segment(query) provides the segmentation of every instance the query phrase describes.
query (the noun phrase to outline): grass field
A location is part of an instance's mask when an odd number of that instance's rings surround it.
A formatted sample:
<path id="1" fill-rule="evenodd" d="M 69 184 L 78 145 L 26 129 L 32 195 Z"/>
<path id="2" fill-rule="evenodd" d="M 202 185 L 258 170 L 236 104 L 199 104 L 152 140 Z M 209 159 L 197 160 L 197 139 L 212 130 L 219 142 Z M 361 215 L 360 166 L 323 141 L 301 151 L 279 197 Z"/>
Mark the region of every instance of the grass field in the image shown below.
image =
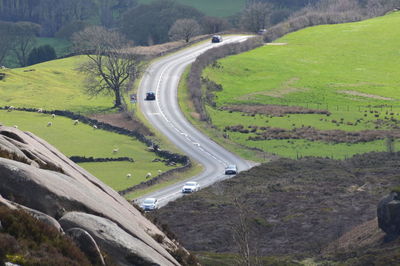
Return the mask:
<path id="1" fill-rule="evenodd" d="M 177 0 L 179 3 L 190 6 L 194 7 L 206 14 L 206 15 L 220 17 L 227 17 L 239 12 L 244 8 L 245 4 L 245 0 L 220 0 L 216 1 L 210 0 L 200 0 L 202 1 L 194 0 Z M 139 3 L 150 3 L 154 0 L 139 0 Z"/>
<path id="2" fill-rule="evenodd" d="M 308 28 L 285 36 L 275 42 L 288 44 L 287 45 L 265 46 L 252 51 L 220 60 L 220 68 L 207 68 L 202 74 L 223 86 L 223 91 L 215 93 L 217 108 L 208 108 L 214 125 L 221 130 L 227 126 L 236 125 L 290 129 L 311 126 L 319 130 L 334 130 L 353 131 L 397 128 L 397 123 L 400 118 L 400 56 L 398 46 L 400 42 L 400 23 L 400 12 L 360 22 L 335 25 L 326 25 Z M 258 141 L 246 140 L 251 135 L 231 132 L 229 136 L 231 140 L 247 146 L 256 147 L 282 156 L 294 158 L 309 155 L 342 158 L 358 153 L 386 149 L 384 140 L 353 144 L 335 144 L 315 141 L 278 139 Z M 233 105 L 248 106 L 269 104 L 281 106 L 299 106 L 310 109 L 326 110 L 330 112 L 330 116 L 319 114 L 290 114 L 279 117 L 271 115 L 252 115 L 241 112 L 222 111 L 220 107 L 228 107 Z"/>
<path id="3" fill-rule="evenodd" d="M 113 101 L 112 97 L 98 96 L 100 97 L 90 98 L 83 93 L 83 76 L 75 70 L 83 57 L 72 57 L 69 58 L 51 61 L 23 68 L 1 70 L 6 74 L 5 79 L 0 81 L 0 106 L 11 105 L 18 107 L 25 107 L 42 108 L 48 110 L 68 110 L 76 112 L 87 113 L 97 112 L 109 109 L 113 105 Z"/>
<path id="4" fill-rule="evenodd" d="M 80 165 L 101 180 L 116 190 L 121 190 L 137 184 L 146 180 L 145 176 L 149 171 L 153 177 L 158 175 L 158 170 L 164 172 L 173 168 L 165 165 L 161 162 L 152 162 L 153 159 L 158 157 L 154 153 L 147 151 L 147 147 L 142 143 L 133 138 L 101 130 L 94 130 L 90 125 L 80 124 L 74 126 L 72 120 L 64 117 L 56 117 L 53 119 L 50 115 L 17 111 L 8 112 L 6 111 L 0 111 L 0 121 L 3 125 L 10 126 L 17 125 L 20 130 L 29 131 L 42 138 L 54 146 L 67 156 L 82 156 L 100 158 L 105 158 L 128 157 L 133 158 L 136 162 L 115 162 L 93 163 L 81 163 Z M 133 175 L 127 180 L 126 176 L 129 172 Z M 46 127 L 49 121 L 53 122 L 51 127 Z M 116 148 L 120 149 L 116 154 L 112 151 Z"/>

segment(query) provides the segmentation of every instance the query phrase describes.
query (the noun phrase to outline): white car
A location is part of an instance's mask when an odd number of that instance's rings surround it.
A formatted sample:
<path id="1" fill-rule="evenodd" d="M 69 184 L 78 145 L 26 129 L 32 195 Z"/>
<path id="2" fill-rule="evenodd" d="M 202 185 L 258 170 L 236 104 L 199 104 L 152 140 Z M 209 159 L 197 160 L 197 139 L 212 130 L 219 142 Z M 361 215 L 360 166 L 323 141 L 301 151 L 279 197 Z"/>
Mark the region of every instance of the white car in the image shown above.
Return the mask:
<path id="1" fill-rule="evenodd" d="M 233 175 L 237 174 L 237 166 L 235 165 L 228 165 L 225 169 L 225 175 Z"/>
<path id="2" fill-rule="evenodd" d="M 158 204 L 158 203 L 156 198 L 146 198 L 142 203 L 142 209 L 146 211 L 151 211 L 156 209 Z"/>
<path id="3" fill-rule="evenodd" d="M 200 187 L 198 183 L 199 182 L 189 181 L 191 182 L 186 182 L 184 186 L 182 188 L 182 193 L 190 193 L 199 191 Z"/>

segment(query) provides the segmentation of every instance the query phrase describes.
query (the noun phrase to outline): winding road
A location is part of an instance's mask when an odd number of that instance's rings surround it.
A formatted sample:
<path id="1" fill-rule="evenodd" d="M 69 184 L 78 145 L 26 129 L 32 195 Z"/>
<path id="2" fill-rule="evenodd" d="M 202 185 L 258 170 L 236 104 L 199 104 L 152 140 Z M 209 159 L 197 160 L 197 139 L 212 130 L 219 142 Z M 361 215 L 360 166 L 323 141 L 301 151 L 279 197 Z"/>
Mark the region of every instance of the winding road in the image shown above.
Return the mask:
<path id="1" fill-rule="evenodd" d="M 218 181 L 231 177 L 224 175 L 224 167 L 230 164 L 236 164 L 239 171 L 247 170 L 254 165 L 250 162 L 246 161 L 234 154 L 226 150 L 194 127 L 184 116 L 179 107 L 177 96 L 177 90 L 180 78 L 185 68 L 195 60 L 202 53 L 211 48 L 233 42 L 240 42 L 245 40 L 250 36 L 227 36 L 222 43 L 214 44 L 210 42 L 200 44 L 183 50 L 168 56 L 162 58 L 153 63 L 146 71 L 140 85 L 138 94 L 140 109 L 151 124 L 163 134 L 182 151 L 191 158 L 201 163 L 204 167 L 205 171 L 189 180 L 199 182 L 201 187 L 206 187 Z M 137 201 L 141 202 L 144 198 L 153 197 L 158 199 L 158 206 L 160 207 L 177 198 L 182 196 L 181 188 L 185 182 L 180 182 L 144 196 Z M 145 93 L 151 91 L 156 93 L 156 101 L 145 101 Z"/>

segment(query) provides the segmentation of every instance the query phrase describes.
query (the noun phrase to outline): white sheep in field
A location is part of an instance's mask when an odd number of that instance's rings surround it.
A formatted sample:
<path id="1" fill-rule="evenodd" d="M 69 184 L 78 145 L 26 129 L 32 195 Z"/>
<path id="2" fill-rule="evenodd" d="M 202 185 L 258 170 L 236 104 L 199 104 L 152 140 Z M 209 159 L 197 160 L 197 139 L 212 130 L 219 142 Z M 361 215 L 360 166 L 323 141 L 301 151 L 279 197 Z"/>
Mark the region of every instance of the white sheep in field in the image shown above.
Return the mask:
<path id="1" fill-rule="evenodd" d="M 118 153 L 119 149 L 120 148 L 114 148 L 113 151 L 114 155 L 116 153 Z"/>
<path id="2" fill-rule="evenodd" d="M 54 119 L 56 116 L 54 113 L 52 115 L 51 113 L 51 117 Z"/>
<path id="3" fill-rule="evenodd" d="M 74 120 L 73 123 L 74 125 L 78 125 L 79 124 L 79 120 Z"/>
<path id="4" fill-rule="evenodd" d="M 48 122 L 47 124 L 47 128 L 48 127 L 52 126 L 52 122 Z"/>
<path id="5" fill-rule="evenodd" d="M 162 172 L 162 170 L 158 170 L 158 174 L 161 174 Z"/>
<path id="6" fill-rule="evenodd" d="M 126 176 L 128 179 L 132 177 L 131 173 L 128 173 Z"/>
<path id="7" fill-rule="evenodd" d="M 43 111 L 43 109 L 42 108 L 38 108 L 37 111 L 38 113 L 42 113 Z"/>
<path id="8" fill-rule="evenodd" d="M 151 177 L 153 175 L 149 172 L 148 172 L 145 177 L 147 179 Z"/>
<path id="9" fill-rule="evenodd" d="M 14 110 L 15 109 L 14 106 L 9 106 L 7 111 L 10 112 Z"/>
<path id="10" fill-rule="evenodd" d="M 18 126 L 16 125 L 12 126 L 17 129 L 18 129 Z"/>
<path id="11" fill-rule="evenodd" d="M 99 128 L 95 125 L 93 125 L 94 130 L 95 129 L 97 129 Z"/>

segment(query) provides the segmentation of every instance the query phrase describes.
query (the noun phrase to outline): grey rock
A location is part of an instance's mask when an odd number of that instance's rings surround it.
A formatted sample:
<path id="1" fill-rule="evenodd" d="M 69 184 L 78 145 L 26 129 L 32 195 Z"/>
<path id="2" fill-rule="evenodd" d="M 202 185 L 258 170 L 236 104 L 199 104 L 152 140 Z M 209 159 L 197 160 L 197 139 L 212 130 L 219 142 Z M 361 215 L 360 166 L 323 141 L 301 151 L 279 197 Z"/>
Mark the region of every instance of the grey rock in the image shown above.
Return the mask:
<path id="1" fill-rule="evenodd" d="M 93 265 L 105 265 L 105 263 L 104 259 L 96 242 L 90 234 L 86 231 L 80 228 L 78 228 L 74 227 L 74 228 L 67 229 L 66 234 L 70 236 L 81 250 L 85 253 Z"/>
<path id="2" fill-rule="evenodd" d="M 141 215 L 141 213 L 115 191 L 109 187 L 65 156 L 56 149 L 43 140 L 28 132 L 23 132 L 15 128 L 0 126 L 0 158 L 0 176 L 1 180 L 0 187 L 0 194 L 9 199 L 16 199 L 17 203 L 39 211 L 57 219 L 67 212 L 75 211 L 87 213 L 105 218 L 113 222 L 122 230 L 141 242 L 139 250 L 143 252 L 143 257 L 148 258 L 148 254 L 152 254 L 154 258 L 160 258 L 162 265 L 180 265 L 169 253 L 178 247 L 173 241 L 165 237 L 162 245 L 151 237 L 157 234 L 165 236 L 157 227 Z"/>
<path id="3" fill-rule="evenodd" d="M 92 236 L 102 249 L 113 257 L 118 265 L 167 265 L 169 262 L 165 260 L 162 256 L 154 252 L 148 252 L 148 248 L 138 239 L 129 234 L 123 230 L 115 223 L 107 219 L 85 213 L 75 212 L 70 212 L 63 216 L 59 221 L 64 230 L 68 231 L 72 228 L 80 227 L 86 231 Z"/>
<path id="4" fill-rule="evenodd" d="M 385 197 L 379 202 L 377 210 L 378 222 L 379 227 L 387 234 L 386 240 L 393 239 L 400 235 L 400 195 L 396 192 L 392 192 L 391 194 Z"/>

